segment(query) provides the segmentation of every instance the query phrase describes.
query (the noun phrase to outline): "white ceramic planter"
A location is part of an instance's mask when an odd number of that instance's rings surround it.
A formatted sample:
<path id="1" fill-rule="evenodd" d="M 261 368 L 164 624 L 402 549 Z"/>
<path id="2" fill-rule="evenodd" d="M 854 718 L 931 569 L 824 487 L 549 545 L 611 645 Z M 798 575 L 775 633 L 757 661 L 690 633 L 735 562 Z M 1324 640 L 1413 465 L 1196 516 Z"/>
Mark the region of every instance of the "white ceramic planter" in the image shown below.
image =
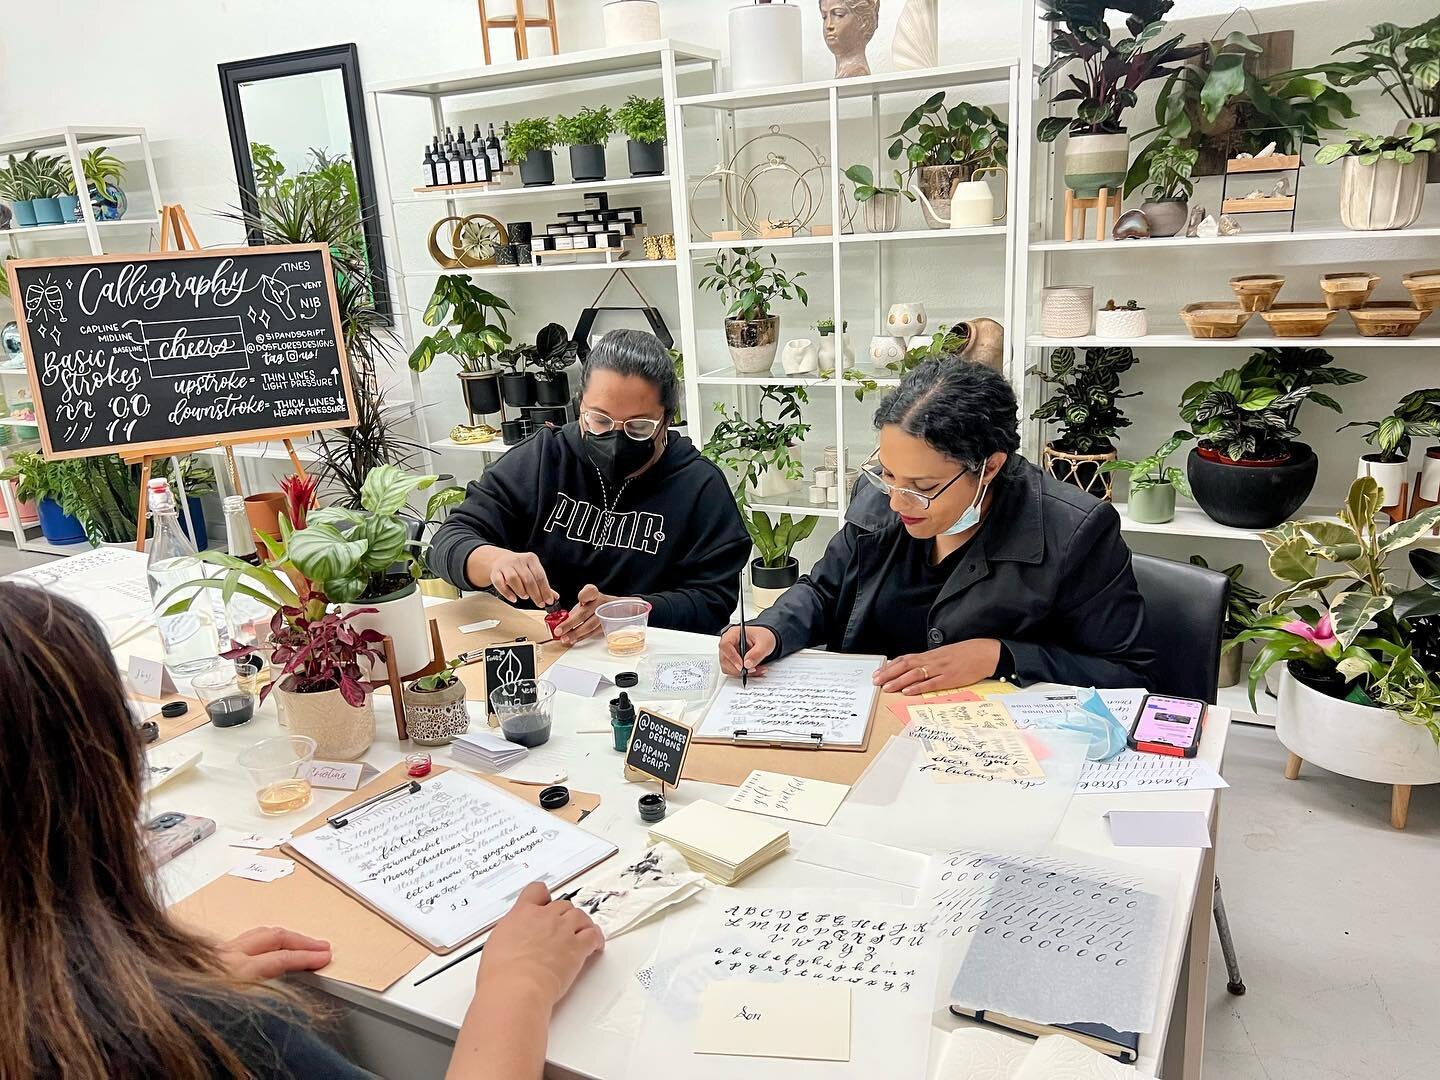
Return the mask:
<path id="1" fill-rule="evenodd" d="M 888 336 L 877 335 L 871 339 L 869 350 L 869 357 L 874 364 L 881 367 L 891 363 L 897 363 L 905 357 L 907 351 L 905 342 L 901 339 Z"/>
<path id="2" fill-rule="evenodd" d="M 783 589 L 770 589 L 752 585 L 753 605 L 756 613 L 763 612 L 773 605 L 787 590 Z"/>
<path id="3" fill-rule="evenodd" d="M 821 335 L 818 346 L 818 362 L 820 370 L 835 370 L 846 371 L 854 368 L 855 356 L 851 336 L 847 333 L 839 336 L 843 339 L 843 348 L 837 365 L 836 334 Z"/>
<path id="4" fill-rule="evenodd" d="M 1406 116 L 1396 123 L 1394 134 L 1399 135 L 1406 134 L 1412 123 L 1419 123 L 1423 126 L 1440 126 L 1440 116 L 1430 116 L 1412 119 Z M 1440 183 L 1440 153 L 1430 153 L 1429 158 L 1429 164 L 1427 182 L 1431 184 Z"/>
<path id="5" fill-rule="evenodd" d="M 659 39 L 663 36 L 661 27 L 660 10 L 658 0 L 608 0 L 603 9 L 605 44 L 610 47 Z"/>
<path id="6" fill-rule="evenodd" d="M 1351 778 L 1392 785 L 1424 785 L 1440 783 L 1440 750 L 1424 727 L 1407 723 L 1391 711 L 1366 707 L 1326 696 L 1296 680 L 1287 670 L 1281 673 L 1276 722 L 1277 737 L 1290 752 L 1306 762 Z"/>
<path id="7" fill-rule="evenodd" d="M 1440 446 L 1427 447 L 1426 456 L 1422 464 L 1418 485 L 1418 493 L 1420 498 L 1432 503 L 1440 503 Z"/>
<path id="8" fill-rule="evenodd" d="M 314 693 L 292 693 L 286 686 L 294 676 L 281 683 L 276 692 L 282 726 L 292 734 L 307 736 L 315 740 L 317 757 L 323 760 L 353 761 L 365 753 L 373 741 L 375 726 L 373 695 L 367 693 L 363 706 L 355 708 L 346 703 L 338 689 Z"/>
<path id="9" fill-rule="evenodd" d="M 1340 192 L 1340 217 L 1345 228 L 1361 231 L 1393 230 L 1409 227 L 1418 219 L 1423 203 L 1429 158 L 1428 154 L 1420 153 L 1413 162 L 1403 165 L 1392 160 L 1382 159 L 1373 165 L 1363 165 L 1353 156 L 1343 159 Z"/>
<path id="10" fill-rule="evenodd" d="M 1148 332 L 1148 321 L 1145 309 L 1132 310 L 1126 309 L 1109 310 L 1100 309 L 1095 312 L 1095 336 L 1105 338 L 1128 338 L 1145 336 Z"/>
<path id="11" fill-rule="evenodd" d="M 1408 478 L 1409 462 L 1384 462 L 1372 460 L 1373 455 L 1364 455 L 1358 461 L 1357 478 L 1371 476 L 1381 488 L 1382 507 L 1395 506 L 1400 500 L 1402 486 Z"/>
<path id="12" fill-rule="evenodd" d="M 799 491 L 802 482 L 788 477 L 782 469 L 766 468 L 759 472 L 754 487 L 754 494 L 761 499 L 777 498 L 794 494 Z"/>
<path id="13" fill-rule="evenodd" d="M 887 315 L 886 330 L 893 337 L 908 339 L 924 333 L 928 322 L 925 306 L 919 303 L 898 303 L 891 306 Z"/>
<path id="14" fill-rule="evenodd" d="M 895 232 L 899 225 L 901 209 L 901 196 L 893 194 L 877 194 L 863 204 L 863 218 L 868 232 L 879 234 Z"/>
<path id="15" fill-rule="evenodd" d="M 1041 321 L 1042 332 L 1045 337 L 1063 338 L 1082 337 L 1089 334 L 1092 326 L 1094 290 L 1092 286 L 1050 286 L 1042 290 Z"/>
<path id="16" fill-rule="evenodd" d="M 752 3 L 732 9 L 729 15 L 730 88 L 740 90 L 803 82 L 803 64 L 802 14 L 798 5 L 786 3 Z"/>
<path id="17" fill-rule="evenodd" d="M 344 615 L 365 608 L 376 608 L 375 612 L 358 616 L 348 624 L 360 629 L 374 629 L 393 638 L 399 675 L 403 677 L 417 672 L 431 663 L 429 630 L 421 592 L 413 583 L 408 590 L 392 600 L 339 604 L 340 613 Z"/>
<path id="18" fill-rule="evenodd" d="M 784 345 L 781 354 L 782 367 L 787 374 L 794 375 L 814 374 L 819 372 L 819 351 L 815 342 L 809 339 L 793 339 Z"/>

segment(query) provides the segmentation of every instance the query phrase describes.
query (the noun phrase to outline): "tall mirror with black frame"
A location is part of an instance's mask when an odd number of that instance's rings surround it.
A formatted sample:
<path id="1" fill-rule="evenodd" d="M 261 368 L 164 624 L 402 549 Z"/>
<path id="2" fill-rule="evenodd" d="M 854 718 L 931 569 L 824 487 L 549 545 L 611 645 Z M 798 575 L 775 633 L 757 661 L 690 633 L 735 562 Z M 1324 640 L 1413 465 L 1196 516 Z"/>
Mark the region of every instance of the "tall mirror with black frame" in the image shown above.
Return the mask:
<path id="1" fill-rule="evenodd" d="M 241 201 L 240 213 L 252 244 L 327 242 L 336 256 L 342 273 L 346 267 L 367 267 L 373 309 L 391 321 L 384 255 L 356 45 L 347 44 L 220 64 L 219 71 Z"/>

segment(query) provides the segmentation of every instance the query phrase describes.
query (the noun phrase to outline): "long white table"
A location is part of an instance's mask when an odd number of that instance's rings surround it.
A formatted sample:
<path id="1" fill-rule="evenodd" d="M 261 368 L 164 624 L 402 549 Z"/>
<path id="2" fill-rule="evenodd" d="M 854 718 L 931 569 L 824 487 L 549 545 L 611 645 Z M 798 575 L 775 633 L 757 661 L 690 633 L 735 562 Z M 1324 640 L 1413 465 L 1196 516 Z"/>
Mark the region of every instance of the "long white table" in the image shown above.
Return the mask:
<path id="1" fill-rule="evenodd" d="M 1104 815 L 1112 809 L 1198 810 L 1207 813 L 1215 836 L 1219 791 L 1177 791 L 1124 795 L 1088 794 L 1074 797 L 1053 842 L 1073 851 L 1171 873 L 1175 882 L 1155 1029 L 1142 1038 L 1139 1066 L 1146 1074 L 1191 1080 L 1200 1076 L 1214 867 L 1213 850 L 1113 848 Z M 272 701 L 244 728 L 219 729 L 205 725 L 167 744 L 203 751 L 201 764 L 153 794 L 152 811 L 178 810 L 215 819 L 218 833 L 162 869 L 161 884 L 168 901 L 176 901 L 237 865 L 245 854 L 227 843 L 252 832 L 271 836 L 298 825 L 343 797 L 344 793 L 317 789 L 311 807 L 277 819 L 259 814 L 249 780 L 234 758 L 255 740 L 281 732 Z M 414 981 L 447 960 L 432 956 L 382 994 L 317 978 L 314 983 L 342 1003 L 345 1048 L 360 1064 L 388 1078 L 440 1077 L 472 994 L 478 956 L 416 988 Z M 626 1075 L 633 1041 L 617 1024 L 604 1023 L 634 972 L 649 961 L 659 937 L 653 925 L 612 941 L 557 1011 L 549 1043 L 550 1075 L 606 1079 Z M 574 734 L 574 716 L 582 702 L 560 694 L 552 739 L 568 741 L 576 750 L 566 783 L 573 788 L 599 793 L 604 801 L 584 825 L 632 853 L 644 847 L 646 828 L 636 813 L 636 797 L 646 789 L 626 782 L 608 733 Z M 779 887 L 843 888 L 864 884 L 852 876 L 783 857 L 742 882 L 736 889 Z M 412 747 L 396 741 L 387 697 L 376 702 L 376 740 L 363 759 L 382 770 L 397 764 Z M 1219 770 L 1230 723 L 1229 710 L 1211 708 L 1199 758 Z M 569 651 L 562 662 L 611 674 L 628 666 L 607 655 L 601 642 L 593 641 Z M 650 654 L 714 649 L 714 640 L 682 633 L 651 630 Z M 732 789 L 686 781 L 668 798 L 672 810 L 705 796 L 724 803 Z M 931 1072 L 936 1073 L 946 1032 L 965 1023 L 939 1008 L 932 1034 Z M 436 763 L 453 764 L 449 750 L 433 750 Z M 791 824 L 792 841 L 798 842 L 810 826 Z"/>

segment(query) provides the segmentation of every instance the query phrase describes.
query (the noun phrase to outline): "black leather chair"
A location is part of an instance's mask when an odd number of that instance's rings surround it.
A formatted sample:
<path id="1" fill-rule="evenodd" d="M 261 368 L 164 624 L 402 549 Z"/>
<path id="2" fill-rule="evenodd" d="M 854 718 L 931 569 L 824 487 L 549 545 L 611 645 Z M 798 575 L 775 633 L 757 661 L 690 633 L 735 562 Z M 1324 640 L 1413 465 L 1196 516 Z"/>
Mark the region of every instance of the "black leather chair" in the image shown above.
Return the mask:
<path id="1" fill-rule="evenodd" d="M 1230 581 L 1225 575 L 1209 569 L 1137 553 L 1132 557 L 1135 576 L 1146 607 L 1145 641 L 1156 653 L 1154 684 L 1156 691 L 1216 703 L 1221 643 Z"/>
<path id="2" fill-rule="evenodd" d="M 1138 586 L 1146 607 L 1145 641 L 1156 653 L 1153 684 L 1156 691 L 1216 703 L 1221 643 L 1228 599 L 1229 579 L 1223 574 L 1206 568 L 1136 553 L 1131 557 Z M 1229 992 L 1238 995 L 1245 993 L 1217 875 L 1215 882 L 1212 908 L 1226 966 Z"/>

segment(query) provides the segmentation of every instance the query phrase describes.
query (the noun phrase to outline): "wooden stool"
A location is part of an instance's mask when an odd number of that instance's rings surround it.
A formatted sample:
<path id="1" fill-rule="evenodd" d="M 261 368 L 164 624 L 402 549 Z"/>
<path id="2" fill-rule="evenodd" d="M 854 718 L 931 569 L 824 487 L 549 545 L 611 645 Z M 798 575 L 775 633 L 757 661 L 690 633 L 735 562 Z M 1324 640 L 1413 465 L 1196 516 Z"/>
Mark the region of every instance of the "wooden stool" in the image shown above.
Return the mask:
<path id="1" fill-rule="evenodd" d="M 1092 208 L 1097 209 L 1098 215 L 1095 239 L 1100 242 L 1106 239 L 1107 225 L 1107 213 L 1113 216 L 1113 224 L 1118 224 L 1122 200 L 1118 192 L 1112 194 L 1109 188 L 1101 187 L 1096 198 L 1077 198 L 1072 190 L 1067 188 L 1065 194 L 1065 240 L 1070 243 L 1077 235 L 1083 237 L 1086 231 L 1088 210 Z M 1079 228 L 1075 228 L 1075 219 L 1078 214 Z"/>
<path id="2" fill-rule="evenodd" d="M 1408 811 L 1412 788 L 1411 784 L 1393 784 L 1392 788 L 1391 811 L 1390 823 L 1394 829 L 1401 830 L 1405 829 L 1408 821 Z M 1289 753 L 1284 772 L 1286 780 L 1294 780 L 1298 778 L 1304 760 L 1295 754 Z"/>
<path id="3" fill-rule="evenodd" d="M 490 18 L 487 14 L 485 0 L 477 0 L 481 25 L 485 64 L 491 64 L 490 31 L 494 29 L 508 29 L 513 31 L 517 58 L 523 61 L 530 58 L 526 31 L 532 28 L 549 28 L 553 55 L 559 53 L 558 32 L 554 0 L 546 0 L 547 12 L 545 16 L 528 15 L 525 10 L 526 0 L 515 0 L 515 14 Z"/>
<path id="4" fill-rule="evenodd" d="M 1409 481 L 1404 481 L 1401 485 L 1398 501 L 1390 506 L 1381 507 L 1380 513 L 1386 516 L 1393 525 L 1407 519 L 1410 493 Z"/>

